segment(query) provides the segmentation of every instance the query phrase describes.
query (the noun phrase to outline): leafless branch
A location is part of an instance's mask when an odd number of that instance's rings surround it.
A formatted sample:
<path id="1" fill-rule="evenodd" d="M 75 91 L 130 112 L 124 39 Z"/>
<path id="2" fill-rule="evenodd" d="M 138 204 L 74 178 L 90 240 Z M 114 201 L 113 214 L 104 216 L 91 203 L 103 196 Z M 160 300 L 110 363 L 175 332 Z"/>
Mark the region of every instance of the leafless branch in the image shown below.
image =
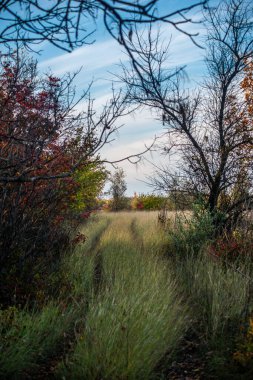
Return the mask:
<path id="1" fill-rule="evenodd" d="M 197 9 L 207 4 L 206 0 L 194 2 L 188 6 L 179 8 L 172 12 L 158 13 L 159 0 L 130 1 L 114 0 L 58 0 L 47 2 L 40 0 L 22 0 L 18 1 L 8 0 L 3 0 L 0 5 L 0 43 L 22 42 L 27 46 L 40 43 L 42 41 L 48 41 L 57 47 L 64 50 L 69 51 L 84 44 L 89 44 L 94 42 L 95 21 L 102 15 L 106 27 L 109 33 L 123 45 L 127 47 L 126 35 L 131 36 L 133 25 L 163 22 L 172 26 L 177 30 L 185 34 L 195 42 L 196 34 L 188 31 L 186 26 L 193 22 L 189 15 L 192 10 Z M 90 27 L 92 21 L 94 26 Z"/>

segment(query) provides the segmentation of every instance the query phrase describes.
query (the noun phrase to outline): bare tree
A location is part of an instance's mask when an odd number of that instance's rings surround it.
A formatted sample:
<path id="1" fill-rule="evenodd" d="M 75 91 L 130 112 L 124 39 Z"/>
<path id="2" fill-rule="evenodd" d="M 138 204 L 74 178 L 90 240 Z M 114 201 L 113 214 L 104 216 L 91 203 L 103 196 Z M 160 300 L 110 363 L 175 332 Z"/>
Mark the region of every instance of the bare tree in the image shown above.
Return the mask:
<path id="1" fill-rule="evenodd" d="M 206 51 L 207 76 L 201 90 L 190 93 L 184 89 L 184 80 L 182 68 L 172 72 L 164 67 L 168 48 L 162 47 L 159 41 L 159 35 L 155 40 L 149 30 L 149 40 L 143 40 L 142 36 L 138 37 L 133 44 L 132 49 L 138 56 L 138 66 L 132 63 L 132 70 L 124 66 L 124 74 L 123 78 L 131 94 L 132 101 L 150 107 L 156 111 L 166 130 L 167 142 L 163 148 L 165 153 L 171 153 L 173 149 L 180 153 L 181 159 L 177 175 L 167 167 L 157 169 L 158 176 L 152 181 L 155 188 L 170 190 L 175 187 L 195 195 L 200 195 L 204 198 L 218 228 L 218 215 L 222 212 L 225 219 L 223 223 L 227 225 L 237 220 L 244 210 L 245 203 L 252 201 L 252 146 L 253 142 L 252 129 L 252 123 L 248 122 L 247 113 L 247 106 L 242 89 L 240 85 L 245 69 L 253 54 L 253 26 L 252 22 L 253 10 L 252 3 L 246 0 L 228 0 L 222 1 L 216 9 L 209 9 L 205 14 L 205 18 L 207 30 Z"/>
<path id="2" fill-rule="evenodd" d="M 194 39 L 195 35 L 188 31 L 185 26 L 192 22 L 189 12 L 194 9 L 206 4 L 207 0 L 197 1 L 190 1 L 190 4 L 184 7 L 180 7 L 173 11 L 159 14 L 157 8 L 161 0 L 139 0 L 135 1 L 119 0 L 58 0 L 47 2 L 40 0 L 23 0 L 17 1 L 9 0 L 5 0 L 0 2 L 0 43 L 22 42 L 26 44 L 37 43 L 46 40 L 60 48 L 69 51 L 76 47 L 94 42 L 93 35 L 95 28 L 95 21 L 102 17 L 105 26 L 109 33 L 123 45 L 127 44 L 126 36 L 131 37 L 133 25 L 140 24 L 154 23 L 160 21 L 168 23 L 181 32 L 187 34 L 190 38 Z"/>

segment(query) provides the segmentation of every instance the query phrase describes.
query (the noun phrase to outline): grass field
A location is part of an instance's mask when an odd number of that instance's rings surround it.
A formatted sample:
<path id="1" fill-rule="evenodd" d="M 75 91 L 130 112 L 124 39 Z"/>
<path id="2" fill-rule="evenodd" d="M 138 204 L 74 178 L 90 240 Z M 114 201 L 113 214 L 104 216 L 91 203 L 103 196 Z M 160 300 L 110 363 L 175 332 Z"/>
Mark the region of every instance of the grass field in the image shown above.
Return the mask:
<path id="1" fill-rule="evenodd" d="M 157 213 L 121 213 L 119 214 L 109 214 L 105 217 L 108 224 L 93 251 L 88 253 L 93 263 L 94 283 L 89 285 L 93 290 L 83 328 L 79 334 L 76 346 L 67 364 L 62 366 L 61 373 L 68 378 L 102 379 L 148 379 L 156 365 L 168 351 L 174 351 L 183 335 L 187 322 L 187 309 L 183 307 L 177 294 L 176 284 L 171 275 L 169 265 L 162 257 L 165 247 L 166 235 L 157 225 Z"/>
<path id="2" fill-rule="evenodd" d="M 61 266 L 61 276 L 62 280 L 60 294 L 57 299 L 49 300 L 41 310 L 21 311 L 16 308 L 1 311 L 0 326 L 1 339 L 0 378 L 14 379 L 41 378 L 41 372 L 47 378 L 72 379 L 156 379 L 171 378 L 164 370 L 164 366 L 169 367 L 184 345 L 185 337 L 193 333 L 201 338 L 203 349 L 212 353 L 208 360 L 212 375 L 215 376 L 215 368 L 226 368 L 226 360 L 233 357 L 236 337 L 244 317 L 249 309 L 249 281 L 239 273 L 228 267 L 221 266 L 214 261 L 202 249 L 201 256 L 189 248 L 197 239 L 183 229 L 184 218 L 181 225 L 181 231 L 170 232 L 158 225 L 157 212 L 122 212 L 118 213 L 102 213 L 91 218 L 81 231 L 86 237 L 86 241 L 64 256 Z M 170 230 L 174 224 L 176 215 L 171 214 Z M 193 368 L 193 379 L 199 379 L 197 369 Z"/>

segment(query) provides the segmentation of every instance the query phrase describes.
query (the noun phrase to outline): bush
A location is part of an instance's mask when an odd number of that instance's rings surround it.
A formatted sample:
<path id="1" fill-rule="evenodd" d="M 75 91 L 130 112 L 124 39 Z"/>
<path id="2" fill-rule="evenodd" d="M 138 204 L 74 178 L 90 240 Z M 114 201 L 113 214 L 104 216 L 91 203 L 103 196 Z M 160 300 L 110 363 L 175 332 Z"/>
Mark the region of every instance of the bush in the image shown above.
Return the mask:
<path id="1" fill-rule="evenodd" d="M 212 241 L 214 234 L 213 221 L 212 217 L 208 211 L 204 208 L 202 204 L 196 203 L 193 207 L 193 213 L 191 217 L 183 217 L 182 214 L 175 218 L 174 229 L 170 224 L 168 232 L 169 238 L 169 253 L 183 258 L 185 256 L 186 258 L 188 254 L 192 253 L 197 255 L 203 247 Z"/>
<path id="2" fill-rule="evenodd" d="M 133 197 L 131 203 L 131 208 L 135 210 L 145 210 L 149 211 L 154 210 L 158 210 L 162 207 L 163 207 L 166 202 L 166 198 L 162 197 L 163 196 L 158 196 L 151 194 L 141 194 L 137 196 L 136 192 Z"/>
<path id="3" fill-rule="evenodd" d="M 77 101 L 73 84 L 74 76 L 67 75 L 60 79 L 50 75 L 38 76 L 37 63 L 17 50 L 8 56 L 0 54 L 0 178 L 0 282 L 5 285 L 0 289 L 0 303 L 7 306 L 11 304 L 15 297 L 17 302 L 25 304 L 27 300 L 35 298 L 35 290 L 38 284 L 37 277 L 43 274 L 44 278 L 54 270 L 61 253 L 70 243 L 69 236 L 78 225 L 67 223 L 75 211 L 81 213 L 91 208 L 105 178 L 105 170 L 98 162 L 97 157 L 92 157 L 93 150 L 97 150 L 101 140 L 97 139 L 97 131 L 87 129 L 83 114 L 73 114 L 73 108 Z"/>

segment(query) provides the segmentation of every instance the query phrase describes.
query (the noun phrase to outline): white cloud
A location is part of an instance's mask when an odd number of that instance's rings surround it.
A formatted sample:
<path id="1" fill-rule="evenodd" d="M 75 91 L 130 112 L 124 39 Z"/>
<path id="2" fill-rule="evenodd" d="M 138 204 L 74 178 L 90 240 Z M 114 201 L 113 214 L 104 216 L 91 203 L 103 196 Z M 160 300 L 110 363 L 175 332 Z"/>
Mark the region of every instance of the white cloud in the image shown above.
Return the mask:
<path id="1" fill-rule="evenodd" d="M 78 70 L 82 65 L 86 71 L 94 72 L 94 73 L 98 70 L 108 68 L 122 60 L 126 59 L 126 55 L 122 51 L 118 43 L 115 40 L 111 39 L 103 42 L 97 42 L 92 45 L 88 45 L 78 48 L 70 53 L 65 53 L 53 58 L 39 62 L 39 67 L 42 71 L 46 69 L 51 68 L 55 75 L 61 75 L 67 72 Z"/>

